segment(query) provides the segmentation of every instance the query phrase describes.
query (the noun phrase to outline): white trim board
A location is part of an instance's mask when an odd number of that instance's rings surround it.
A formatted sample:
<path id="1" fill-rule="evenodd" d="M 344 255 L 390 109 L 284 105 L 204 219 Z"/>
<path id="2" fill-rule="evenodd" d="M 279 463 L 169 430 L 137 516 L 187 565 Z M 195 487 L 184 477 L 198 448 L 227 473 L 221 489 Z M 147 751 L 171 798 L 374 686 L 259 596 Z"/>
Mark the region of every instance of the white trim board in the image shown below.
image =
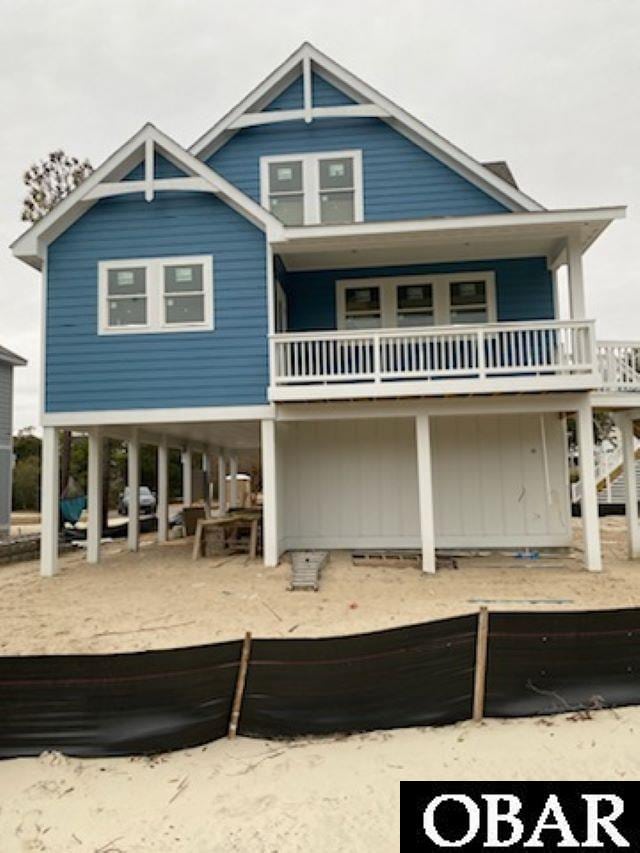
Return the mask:
<path id="1" fill-rule="evenodd" d="M 42 268 L 45 247 L 85 213 L 98 200 L 93 195 L 100 185 L 121 181 L 140 160 L 141 153 L 149 162 L 149 149 L 151 145 L 173 163 L 188 172 L 190 176 L 202 179 L 198 184 L 198 189 L 208 189 L 243 216 L 274 238 L 281 233 L 282 227 L 277 219 L 237 188 L 149 122 L 110 156 L 79 186 L 42 219 L 31 227 L 10 245 L 15 256 L 38 269 Z M 146 177 L 137 191 L 144 191 L 148 202 L 153 199 L 154 183 L 146 168 Z M 158 183 L 162 189 L 164 180 L 170 180 L 177 191 L 184 189 L 184 179 L 164 179 Z M 125 181 L 118 191 L 127 192 L 128 188 Z"/>
<path id="2" fill-rule="evenodd" d="M 365 222 L 342 225 L 318 225 L 311 227 L 284 227 L 282 234 L 282 244 L 275 238 L 270 240 L 276 249 L 296 249 L 296 242 L 301 246 L 305 243 L 312 247 L 317 241 L 359 237 L 378 238 L 385 235 L 404 235 L 428 233 L 442 234 L 459 232 L 465 235 L 477 228 L 479 232 L 503 234 L 528 228 L 552 229 L 549 234 L 560 239 L 567 236 L 567 228 L 578 232 L 581 227 L 592 227 L 597 230 L 596 237 L 614 220 L 626 217 L 626 206 L 609 207 L 542 211 L 518 213 L 503 213 L 453 217 L 434 217 L 423 219 Z M 591 244 L 592 240 L 583 246 L 583 252 Z"/>
<path id="3" fill-rule="evenodd" d="M 420 537 L 408 536 L 370 536 L 342 537 L 329 536 L 325 537 L 288 536 L 280 540 L 280 553 L 291 550 L 321 549 L 326 550 L 373 550 L 377 548 L 388 549 L 406 549 L 419 551 L 421 546 Z M 457 549 L 475 551 L 479 549 L 500 550 L 507 548 L 519 549 L 524 546 L 549 547 L 561 548 L 571 546 L 572 536 L 565 534 L 542 535 L 538 534 L 518 534 L 505 537 L 499 541 L 493 536 L 469 535 L 436 535 L 435 549 Z"/>
<path id="4" fill-rule="evenodd" d="M 42 427 L 78 427 L 139 424 L 143 425 L 165 423 L 184 423 L 275 419 L 275 408 L 271 405 L 255 405 L 257 406 L 201 407 L 173 409 L 144 409 L 61 412 L 45 412 L 42 417 Z"/>
<path id="5" fill-rule="evenodd" d="M 420 414 L 427 414 L 432 416 L 535 413 L 554 412 L 561 415 L 567 412 L 575 412 L 584 402 L 586 395 L 573 393 L 551 393 L 543 394 L 491 396 L 481 395 L 466 397 L 420 398 L 379 401 L 321 402 L 277 404 L 276 409 L 276 418 L 279 422 L 298 421 L 348 420 L 365 418 L 412 418 Z"/>
<path id="6" fill-rule="evenodd" d="M 597 391 L 599 379 L 596 374 L 586 372 L 582 374 L 572 375 L 490 377 L 486 380 L 457 378 L 438 380 L 412 380 L 377 383 L 372 381 L 327 385 L 278 385 L 269 387 L 269 400 L 275 403 L 328 401 L 344 401 L 362 399 L 390 399 L 401 396 L 413 396 L 417 398 L 462 395 L 520 394 L 542 392 Z"/>
<path id="7" fill-rule="evenodd" d="M 384 115 L 380 118 L 429 153 L 512 210 L 543 210 L 542 206 L 397 105 L 306 41 L 206 133 L 191 146 L 190 151 L 205 160 L 233 135 L 235 125 L 244 114 L 260 111 L 303 72 L 305 65 L 359 103 L 378 107 Z M 299 120 L 313 119 L 313 104 L 310 109 L 303 110 Z M 342 114 L 344 108 L 335 107 L 328 113 L 332 117 Z"/>

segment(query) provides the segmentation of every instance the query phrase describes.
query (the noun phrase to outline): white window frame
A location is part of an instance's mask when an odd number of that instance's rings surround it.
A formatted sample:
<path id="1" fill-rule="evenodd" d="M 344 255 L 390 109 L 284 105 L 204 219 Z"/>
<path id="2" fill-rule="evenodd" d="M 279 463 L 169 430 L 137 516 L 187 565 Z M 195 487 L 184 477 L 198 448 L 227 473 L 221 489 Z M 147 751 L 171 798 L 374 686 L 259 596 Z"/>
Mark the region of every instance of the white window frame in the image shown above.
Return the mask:
<path id="1" fill-rule="evenodd" d="M 336 310 L 338 329 L 346 330 L 346 289 L 353 287 L 367 287 L 376 286 L 380 288 L 381 328 L 398 328 L 397 315 L 397 287 L 404 285 L 432 284 L 433 290 L 433 305 L 434 325 L 414 327 L 419 330 L 454 325 L 461 328 L 468 324 L 461 323 L 453 324 L 451 320 L 451 308 L 448 290 L 449 283 L 469 281 L 482 281 L 486 284 L 488 324 L 497 322 L 497 312 L 495 278 L 495 273 L 491 271 L 470 271 L 463 273 L 442 273 L 434 274 L 346 279 L 336 281 Z M 402 327 L 405 332 L 412 327 Z"/>
<path id="2" fill-rule="evenodd" d="M 330 151 L 268 155 L 260 158 L 260 174 L 261 204 L 266 210 L 270 210 L 269 166 L 276 163 L 293 161 L 302 163 L 303 226 L 321 224 L 320 185 L 320 161 L 330 159 L 351 158 L 353 161 L 354 223 L 364 222 L 363 178 L 362 152 L 359 148 L 351 150 Z"/>
<path id="3" fill-rule="evenodd" d="M 213 255 L 183 256 L 178 255 L 161 258 L 131 258 L 100 261 L 98 265 L 98 335 L 107 335 L 165 333 L 214 330 L 214 298 Z M 166 266 L 202 265 L 203 275 L 204 321 L 181 323 L 167 323 L 165 317 L 164 271 Z M 145 267 L 147 311 L 147 322 L 143 325 L 110 326 L 108 322 L 109 317 L 108 304 L 108 271 L 116 269 L 125 269 L 131 267 Z"/>

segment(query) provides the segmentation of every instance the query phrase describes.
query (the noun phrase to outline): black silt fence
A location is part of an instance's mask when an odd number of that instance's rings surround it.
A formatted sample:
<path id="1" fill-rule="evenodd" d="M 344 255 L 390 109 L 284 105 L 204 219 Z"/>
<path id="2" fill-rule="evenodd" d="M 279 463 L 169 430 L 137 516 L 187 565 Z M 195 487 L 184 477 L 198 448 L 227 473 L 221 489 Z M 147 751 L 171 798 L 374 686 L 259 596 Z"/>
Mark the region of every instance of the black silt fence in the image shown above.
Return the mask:
<path id="1" fill-rule="evenodd" d="M 50 749 L 77 756 L 110 756 L 153 753 L 189 747 L 219 738 L 226 734 L 242 643 L 236 641 L 209 646 L 109 655 L 66 655 L 0 658 L 0 757 L 30 756 Z"/>
<path id="2" fill-rule="evenodd" d="M 108 756 L 156 753 L 208 743 L 227 734 L 240 664 L 242 642 L 237 641 L 207 646 L 109 655 L 61 655 L 0 658 L 0 757 L 28 756 L 52 749 L 76 756 Z M 478 619 L 477 614 L 354 636 L 313 639 L 253 640 L 240 710 L 238 733 L 251 736 L 288 737 L 451 723 L 472 717 Z M 489 613 L 486 679 L 482 685 L 485 717 L 517 717 L 587 708 L 640 704 L 640 609 L 583 612 Z"/>
<path id="3" fill-rule="evenodd" d="M 594 611 L 522 613 L 490 613 L 489 618 L 488 662 L 484 713 L 489 717 L 514 717 L 549 714 L 572 710 L 640 704 L 640 609 L 622 609 L 609 611 Z"/>
<path id="4" fill-rule="evenodd" d="M 324 734 L 451 723 L 470 717 L 476 634 L 476 616 L 462 617 L 367 634 L 335 638 L 264 640 L 253 643 L 238 733 L 267 737 Z"/>

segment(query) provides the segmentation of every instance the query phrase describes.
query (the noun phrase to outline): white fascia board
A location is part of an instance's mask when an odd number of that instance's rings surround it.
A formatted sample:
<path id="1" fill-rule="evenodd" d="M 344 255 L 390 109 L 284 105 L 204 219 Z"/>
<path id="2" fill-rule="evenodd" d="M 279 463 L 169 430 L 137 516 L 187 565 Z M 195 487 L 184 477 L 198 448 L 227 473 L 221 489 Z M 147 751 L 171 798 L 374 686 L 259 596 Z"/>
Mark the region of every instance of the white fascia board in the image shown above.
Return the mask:
<path id="1" fill-rule="evenodd" d="M 295 227 L 283 227 L 283 247 L 293 248 L 296 241 L 311 242 L 315 240 L 364 236 L 373 236 L 468 231 L 475 229 L 488 229 L 521 228 L 550 225 L 577 227 L 601 222 L 604 227 L 617 219 L 625 218 L 626 206 L 617 207 L 542 211 L 424 219 L 418 220 L 399 220 L 375 222 L 367 222 L 333 226 L 324 225 Z M 281 247 L 275 239 L 273 243 L 275 250 Z"/>
<path id="2" fill-rule="evenodd" d="M 7 364 L 12 367 L 20 367 L 25 366 L 29 363 L 25 359 L 10 351 L 0 347 L 0 363 Z"/>
<path id="3" fill-rule="evenodd" d="M 293 402 L 276 404 L 276 421 L 304 421 L 343 420 L 369 418 L 394 418 L 413 417 L 419 414 L 438 416 L 554 412 L 562 413 L 575 411 L 585 398 L 585 393 L 564 392 L 558 393 L 483 395 L 403 399 L 318 402 L 297 403 Z"/>
<path id="4" fill-rule="evenodd" d="M 209 131 L 197 140 L 189 150 L 200 158 L 207 158 L 231 137 L 234 126 L 244 113 L 258 109 L 261 100 L 267 103 L 285 76 L 290 80 L 291 71 L 307 61 L 313 62 L 313 70 L 360 102 L 376 105 L 384 114 L 383 120 L 388 122 L 392 127 L 494 198 L 512 209 L 530 211 L 544 210 L 544 207 L 453 144 L 307 42 L 305 43 Z"/>
<path id="5" fill-rule="evenodd" d="M 227 204 L 264 231 L 276 236 L 281 231 L 281 224 L 275 217 L 200 160 L 189 153 L 171 138 L 150 124 L 146 125 L 97 168 L 85 181 L 43 218 L 10 245 L 15 256 L 40 269 L 42 265 L 43 252 L 47 245 L 87 211 L 99 195 L 99 186 L 116 175 L 120 179 L 127 173 L 140 149 L 152 143 L 175 164 L 205 181 L 211 192 L 221 197 Z M 183 188 L 179 183 L 173 187 L 179 190 Z"/>
<path id="6" fill-rule="evenodd" d="M 302 72 L 303 51 L 307 43 L 293 52 L 288 58 L 251 91 L 234 107 L 228 112 L 209 130 L 198 139 L 189 149 L 190 153 L 203 159 L 207 157 L 210 151 L 222 144 L 228 137 L 228 132 L 232 126 L 241 116 L 250 111 L 259 111 L 284 90 L 298 75 L 298 71 Z"/>
<path id="7" fill-rule="evenodd" d="M 42 414 L 42 426 L 51 426 L 63 428 L 99 426 L 107 426 L 144 425 L 178 423 L 194 423 L 272 419 L 276 416 L 273 404 L 250 406 L 224 406 L 210 407 L 122 410 L 100 410 L 46 413 Z"/>
<path id="8" fill-rule="evenodd" d="M 360 104 L 320 107 L 315 107 L 307 111 L 303 109 L 281 110 L 258 112 L 249 112 L 245 113 L 234 121 L 229 129 L 235 131 L 243 128 L 301 120 L 305 121 L 320 118 L 330 118 L 334 119 L 371 117 L 384 118 L 389 116 L 388 111 L 379 105 L 365 103 Z"/>
<path id="9" fill-rule="evenodd" d="M 10 246 L 14 256 L 22 259 L 42 257 L 42 251 L 46 243 L 45 236 L 54 225 L 61 222 L 65 224 L 56 235 L 60 233 L 87 210 L 89 206 L 86 202 L 82 209 L 77 207 L 93 189 L 109 177 L 119 164 L 125 162 L 137 152 L 146 137 L 146 133 L 152 126 L 147 124 L 122 145 L 70 194 L 45 216 L 16 239 Z"/>

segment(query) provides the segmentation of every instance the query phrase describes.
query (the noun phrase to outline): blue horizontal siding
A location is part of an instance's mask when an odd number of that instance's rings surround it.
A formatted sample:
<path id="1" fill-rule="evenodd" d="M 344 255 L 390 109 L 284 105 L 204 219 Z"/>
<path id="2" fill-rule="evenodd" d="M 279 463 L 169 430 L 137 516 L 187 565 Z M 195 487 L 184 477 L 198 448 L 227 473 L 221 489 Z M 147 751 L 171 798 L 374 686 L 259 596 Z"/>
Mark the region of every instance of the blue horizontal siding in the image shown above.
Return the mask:
<path id="1" fill-rule="evenodd" d="M 137 195 L 101 200 L 49 247 L 48 260 L 46 406 L 47 412 L 144 408 L 168 408 L 262 404 L 266 402 L 267 371 L 267 320 L 264 234 L 212 195 L 196 193 L 159 193 L 150 204 Z M 98 289 L 97 264 L 102 259 L 213 254 L 215 329 L 211 331 L 101 336 L 97 334 Z"/>
<path id="2" fill-rule="evenodd" d="M 261 156 L 352 149 L 361 149 L 363 153 L 364 209 L 365 220 L 378 221 L 429 217 L 501 213 L 508 209 L 379 119 L 355 118 L 351 119 L 321 119 L 306 125 L 302 120 L 242 129 L 208 159 L 208 164 L 254 199 L 260 202 L 259 161 Z M 314 74 L 314 103 L 325 106 L 352 102 L 348 97 Z M 271 103 L 270 109 L 293 109 L 302 107 L 302 89 L 299 79 Z"/>
<path id="3" fill-rule="evenodd" d="M 312 98 L 314 106 L 333 106 L 351 104 L 355 102 L 348 96 L 327 82 L 317 74 L 312 73 Z M 303 79 L 300 75 L 279 95 L 265 107 L 263 111 L 303 109 Z"/>
<path id="4" fill-rule="evenodd" d="M 287 308 L 289 331 L 331 330 L 337 328 L 335 281 L 343 279 L 437 273 L 495 271 L 496 281 L 497 316 L 499 321 L 512 322 L 554 319 L 554 305 L 552 280 L 545 258 L 534 257 L 521 259 L 501 259 L 452 263 L 420 264 L 399 266 L 283 273 L 278 274 L 287 296 Z"/>
<path id="5" fill-rule="evenodd" d="M 154 174 L 156 178 L 163 178 L 184 177 L 188 174 L 176 166 L 156 151 L 154 153 Z M 144 156 L 141 152 L 141 162 L 122 179 L 126 181 L 132 180 L 143 180 L 145 176 Z"/>

